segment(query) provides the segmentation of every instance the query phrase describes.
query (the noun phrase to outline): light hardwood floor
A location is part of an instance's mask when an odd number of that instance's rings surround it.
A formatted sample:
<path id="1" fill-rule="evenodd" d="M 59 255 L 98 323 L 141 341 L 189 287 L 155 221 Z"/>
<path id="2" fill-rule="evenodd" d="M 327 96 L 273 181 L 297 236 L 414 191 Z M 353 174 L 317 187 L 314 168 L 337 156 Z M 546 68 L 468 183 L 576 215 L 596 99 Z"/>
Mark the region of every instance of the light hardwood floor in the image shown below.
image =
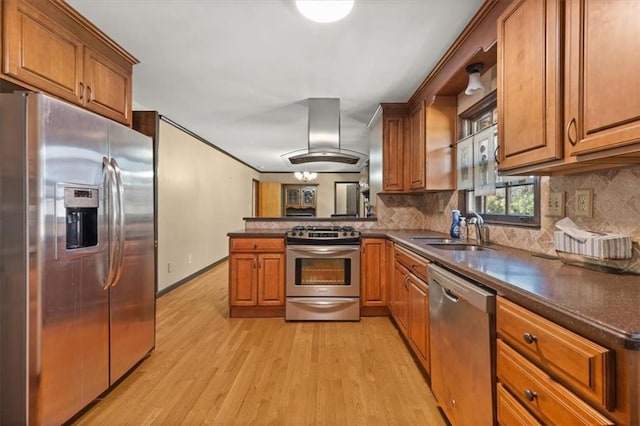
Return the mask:
<path id="1" fill-rule="evenodd" d="M 228 317 L 227 294 L 228 269 L 226 261 L 157 300 L 157 336 L 155 351 L 113 390 L 74 423 L 80 425 L 210 424 L 227 425 L 265 424 L 280 425 L 445 425 L 426 381 L 390 319 L 382 317 L 364 318 L 359 323 L 329 322 L 286 322 L 282 319 L 232 319 Z"/>

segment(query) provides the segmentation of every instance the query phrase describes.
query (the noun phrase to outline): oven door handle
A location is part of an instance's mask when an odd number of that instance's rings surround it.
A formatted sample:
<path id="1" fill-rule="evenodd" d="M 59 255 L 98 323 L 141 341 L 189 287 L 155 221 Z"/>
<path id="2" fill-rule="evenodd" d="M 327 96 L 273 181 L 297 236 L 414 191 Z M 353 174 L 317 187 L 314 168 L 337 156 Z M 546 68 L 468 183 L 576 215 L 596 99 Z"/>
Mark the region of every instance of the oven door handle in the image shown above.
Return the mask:
<path id="1" fill-rule="evenodd" d="M 300 298 L 288 298 L 288 303 L 294 303 L 314 307 L 318 309 L 331 309 L 343 305 L 347 304 L 358 303 L 359 299 L 355 298 L 342 298 L 320 299 Z"/>
<path id="2" fill-rule="evenodd" d="M 343 254 L 350 254 L 356 252 L 360 250 L 360 246 L 338 247 L 306 246 L 296 246 L 298 247 L 288 249 L 292 253 L 300 252 L 298 253 L 311 254 L 321 256 L 333 256 Z"/>

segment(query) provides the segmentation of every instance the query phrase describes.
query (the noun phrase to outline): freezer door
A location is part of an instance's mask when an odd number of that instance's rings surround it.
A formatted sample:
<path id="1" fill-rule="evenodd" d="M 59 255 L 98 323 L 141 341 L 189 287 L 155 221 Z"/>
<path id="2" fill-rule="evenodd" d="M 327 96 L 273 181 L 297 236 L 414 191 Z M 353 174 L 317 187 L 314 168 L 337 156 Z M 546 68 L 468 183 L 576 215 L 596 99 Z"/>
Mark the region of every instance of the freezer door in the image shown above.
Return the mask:
<path id="1" fill-rule="evenodd" d="M 116 123 L 109 123 L 110 156 L 119 188 L 119 202 L 115 209 L 118 216 L 117 224 L 123 226 L 122 232 L 117 232 L 115 244 L 119 245 L 116 255 L 116 279 L 111 288 L 110 337 L 110 382 L 114 383 L 155 347 L 154 228 L 153 156 L 151 138 Z"/>
<path id="2" fill-rule="evenodd" d="M 31 176 L 36 176 L 36 184 L 29 188 L 29 238 L 37 247 L 36 257 L 30 265 L 30 306 L 38 306 L 30 311 L 30 340 L 35 341 L 30 357 L 36 368 L 30 372 L 32 399 L 37 406 L 37 423 L 58 424 L 67 420 L 108 388 L 109 291 L 105 284 L 109 266 L 108 213 L 108 194 L 103 160 L 108 153 L 107 120 L 84 110 L 38 94 L 28 94 L 27 99 L 27 129 Z"/>

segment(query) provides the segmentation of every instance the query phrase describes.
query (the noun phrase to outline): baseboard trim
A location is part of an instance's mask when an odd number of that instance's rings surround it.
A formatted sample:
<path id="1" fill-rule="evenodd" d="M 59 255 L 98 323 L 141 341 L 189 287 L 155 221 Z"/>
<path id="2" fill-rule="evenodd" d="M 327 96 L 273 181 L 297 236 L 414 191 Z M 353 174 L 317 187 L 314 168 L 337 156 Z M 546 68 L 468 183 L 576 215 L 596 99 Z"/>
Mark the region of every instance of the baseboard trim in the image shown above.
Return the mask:
<path id="1" fill-rule="evenodd" d="M 156 299 L 161 297 L 172 291 L 200 275 L 208 271 L 218 265 L 227 261 L 229 256 L 223 258 L 209 265 L 208 265 L 192 274 L 161 290 L 156 293 Z"/>

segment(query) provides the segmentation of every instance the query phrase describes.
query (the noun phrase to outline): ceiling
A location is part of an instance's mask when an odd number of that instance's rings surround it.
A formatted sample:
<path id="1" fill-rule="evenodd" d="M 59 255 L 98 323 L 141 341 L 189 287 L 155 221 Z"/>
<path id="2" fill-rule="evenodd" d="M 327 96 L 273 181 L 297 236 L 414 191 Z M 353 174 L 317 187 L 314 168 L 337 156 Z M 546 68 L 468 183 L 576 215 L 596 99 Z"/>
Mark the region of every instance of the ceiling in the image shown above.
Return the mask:
<path id="1" fill-rule="evenodd" d="M 155 110 L 259 171 L 278 172 L 301 170 L 328 172 L 358 171 L 354 166 L 324 162 L 293 167 L 281 157 L 285 154 L 307 148 L 308 98 L 331 97 L 340 99 L 341 148 L 368 154 L 369 132 L 367 125 L 381 102 L 406 102 L 480 7 L 483 0 L 357 0 L 350 15 L 337 23 L 317 24 L 301 16 L 291 0 L 68 0 L 66 1 L 141 61 L 134 67 L 133 90 L 134 109 Z"/>

